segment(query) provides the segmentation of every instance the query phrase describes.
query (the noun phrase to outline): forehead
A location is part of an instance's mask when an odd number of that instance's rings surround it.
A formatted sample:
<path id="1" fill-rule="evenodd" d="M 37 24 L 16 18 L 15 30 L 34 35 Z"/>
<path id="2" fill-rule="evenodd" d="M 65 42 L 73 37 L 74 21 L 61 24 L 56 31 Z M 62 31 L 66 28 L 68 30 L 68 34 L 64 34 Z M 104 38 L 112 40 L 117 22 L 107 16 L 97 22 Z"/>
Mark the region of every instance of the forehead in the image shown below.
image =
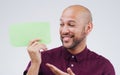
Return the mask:
<path id="1" fill-rule="evenodd" d="M 60 21 L 65 21 L 66 22 L 67 21 L 71 22 L 75 22 L 78 16 L 77 17 L 78 14 L 72 10 L 66 10 L 68 11 L 64 11 L 61 16 Z"/>
<path id="2" fill-rule="evenodd" d="M 72 8 L 68 8 L 64 10 L 61 16 L 60 21 L 64 22 L 75 21 L 73 22 L 83 23 L 81 24 L 87 23 L 90 19 L 90 15 L 91 17 L 89 10 L 86 9 L 82 7 L 70 7 Z"/>

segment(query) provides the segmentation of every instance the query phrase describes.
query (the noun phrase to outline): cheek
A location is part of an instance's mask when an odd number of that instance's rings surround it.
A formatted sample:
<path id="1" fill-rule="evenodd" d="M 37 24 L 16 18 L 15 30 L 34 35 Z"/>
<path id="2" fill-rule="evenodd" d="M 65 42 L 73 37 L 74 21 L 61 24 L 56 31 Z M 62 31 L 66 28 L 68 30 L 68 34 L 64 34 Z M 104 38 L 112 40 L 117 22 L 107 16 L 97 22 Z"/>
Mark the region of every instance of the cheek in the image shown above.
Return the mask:
<path id="1" fill-rule="evenodd" d="M 75 33 L 79 30 L 76 28 L 69 28 L 69 30 L 71 33 Z"/>
<path id="2" fill-rule="evenodd" d="M 74 35 L 79 38 L 83 36 L 85 32 L 83 31 L 85 30 L 82 30 L 78 29 L 74 31 Z"/>
<path id="3" fill-rule="evenodd" d="M 59 34 L 61 35 L 62 34 L 62 30 L 60 28 L 59 30 Z"/>
<path id="4" fill-rule="evenodd" d="M 61 28 L 59 28 L 59 33 L 61 33 Z"/>
<path id="5" fill-rule="evenodd" d="M 81 34 L 82 30 L 79 28 L 78 28 L 74 30 L 75 33 L 79 35 Z"/>

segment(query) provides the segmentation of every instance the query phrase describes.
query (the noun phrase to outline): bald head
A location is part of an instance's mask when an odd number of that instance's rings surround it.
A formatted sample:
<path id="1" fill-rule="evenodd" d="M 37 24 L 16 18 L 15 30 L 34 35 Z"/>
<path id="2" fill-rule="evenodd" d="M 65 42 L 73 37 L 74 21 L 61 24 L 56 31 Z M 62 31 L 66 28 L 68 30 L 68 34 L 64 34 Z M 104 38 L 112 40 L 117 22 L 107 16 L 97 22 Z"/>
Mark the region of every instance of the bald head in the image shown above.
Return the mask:
<path id="1" fill-rule="evenodd" d="M 75 18 L 79 18 L 79 19 L 83 24 L 83 22 L 86 23 L 92 22 L 92 18 L 91 13 L 88 8 L 85 7 L 80 5 L 73 5 L 71 6 L 70 6 L 65 9 L 64 10 L 62 16 L 62 17 L 66 16 L 67 17 L 72 16 L 73 18 L 77 17 Z"/>
<path id="2" fill-rule="evenodd" d="M 65 47 L 69 49 L 71 53 L 75 53 L 73 54 L 78 53 L 73 51 L 77 51 L 79 52 L 81 48 L 82 51 L 86 44 L 86 38 L 87 36 L 91 31 L 93 27 L 92 22 L 91 14 L 89 10 L 87 8 L 80 5 L 72 5 L 65 9 L 64 10 L 60 19 L 60 30 L 61 40 L 64 46 Z"/>

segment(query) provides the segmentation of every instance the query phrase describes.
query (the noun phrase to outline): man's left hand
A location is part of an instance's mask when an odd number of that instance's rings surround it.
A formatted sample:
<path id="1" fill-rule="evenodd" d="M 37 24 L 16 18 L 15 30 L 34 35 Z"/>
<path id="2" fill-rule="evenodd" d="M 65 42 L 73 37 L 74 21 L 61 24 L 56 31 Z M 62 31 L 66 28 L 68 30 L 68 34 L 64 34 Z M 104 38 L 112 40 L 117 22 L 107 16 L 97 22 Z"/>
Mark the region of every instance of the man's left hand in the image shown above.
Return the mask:
<path id="1" fill-rule="evenodd" d="M 75 75 L 71 69 L 69 68 L 67 68 L 67 73 L 62 71 L 55 66 L 51 64 L 47 63 L 46 66 L 48 66 L 52 72 L 56 75 Z"/>

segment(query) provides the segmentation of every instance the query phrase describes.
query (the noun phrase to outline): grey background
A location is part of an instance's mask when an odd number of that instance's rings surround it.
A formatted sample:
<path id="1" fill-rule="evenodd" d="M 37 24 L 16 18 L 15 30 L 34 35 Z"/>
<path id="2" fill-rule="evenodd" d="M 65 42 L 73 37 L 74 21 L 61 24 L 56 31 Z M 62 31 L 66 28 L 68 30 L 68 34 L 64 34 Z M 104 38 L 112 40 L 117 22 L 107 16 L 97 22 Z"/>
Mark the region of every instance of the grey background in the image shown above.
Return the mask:
<path id="1" fill-rule="evenodd" d="M 120 61 L 119 56 L 120 58 L 120 52 L 119 48 L 120 44 L 120 33 L 119 35 L 120 29 L 120 7 L 120 1 L 118 0 L 58 0 L 33 0 L 0 0 L 0 75 L 22 75 L 22 74 L 28 63 L 30 59 L 26 50 L 26 47 L 15 47 L 10 44 L 9 37 L 9 30 L 8 32 L 9 27 L 12 23 L 25 22 L 36 22 L 41 21 L 39 22 L 45 21 L 49 21 L 51 24 L 51 33 L 52 41 L 51 43 L 47 45 L 49 49 L 60 46 L 61 44 L 61 42 L 59 38 L 59 30 L 58 32 L 59 24 L 59 19 L 63 9 L 70 5 L 75 4 L 79 4 L 83 5 L 87 7 L 91 10 L 93 17 L 93 22 L 94 26 L 93 30 L 89 36 L 88 35 L 87 45 L 90 49 L 100 54 L 109 59 L 114 66 L 114 67 L 116 71 L 116 75 L 120 75 Z"/>

